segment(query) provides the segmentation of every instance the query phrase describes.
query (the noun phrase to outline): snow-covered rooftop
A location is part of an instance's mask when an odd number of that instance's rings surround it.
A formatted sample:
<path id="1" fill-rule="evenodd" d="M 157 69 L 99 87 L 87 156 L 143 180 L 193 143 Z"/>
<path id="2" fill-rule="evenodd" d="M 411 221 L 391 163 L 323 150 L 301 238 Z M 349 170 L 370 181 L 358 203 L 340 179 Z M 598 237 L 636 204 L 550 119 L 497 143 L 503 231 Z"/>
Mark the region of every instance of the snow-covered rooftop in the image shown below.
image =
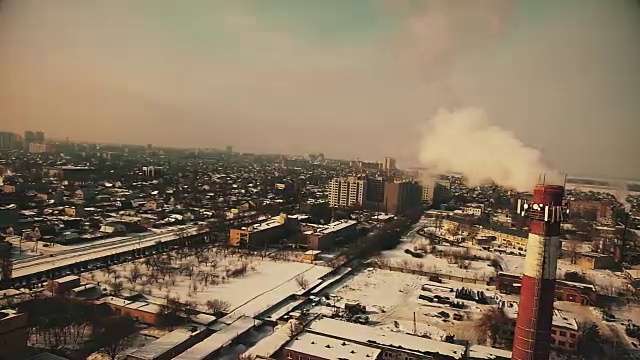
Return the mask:
<path id="1" fill-rule="evenodd" d="M 168 334 L 137 350 L 129 356 L 133 358 L 143 360 L 153 360 L 173 349 L 189 339 L 194 334 L 184 329 L 179 329 L 173 331 Z"/>
<path id="2" fill-rule="evenodd" d="M 558 327 L 564 328 L 576 331 L 578 330 L 578 326 L 577 321 L 574 317 L 565 312 L 553 309 L 553 326 Z M 514 301 L 504 301 L 500 303 L 500 305 L 506 315 L 511 319 L 517 319 L 518 309 L 518 303 Z"/>
<path id="3" fill-rule="evenodd" d="M 290 340 L 289 332 L 290 334 L 289 323 L 287 324 L 278 328 L 271 334 L 262 339 L 245 353 L 245 355 L 252 356 L 267 358 L 271 357 L 275 353 Z"/>
<path id="4" fill-rule="evenodd" d="M 469 354 L 468 358 L 472 360 L 503 360 L 511 359 L 512 353 L 509 351 L 494 348 L 485 346 L 473 345 L 469 347 L 468 355 Z"/>
<path id="5" fill-rule="evenodd" d="M 462 359 L 465 353 L 465 346 L 438 341 L 403 333 L 388 331 L 329 318 L 322 318 L 312 322 L 308 328 L 309 332 L 361 343 L 377 344 L 397 348 L 401 348 L 408 352 L 413 352 L 421 354 L 438 354 L 450 357 L 456 359 Z"/>
<path id="6" fill-rule="evenodd" d="M 376 359 L 379 355 L 381 350 L 368 346 L 360 345 L 355 343 L 307 332 L 303 332 L 294 338 L 286 347 L 286 349 L 297 352 L 301 354 L 305 354 L 320 358 L 331 359 L 360 360 L 358 359 L 367 360 Z"/>
<path id="7" fill-rule="evenodd" d="M 225 327 L 221 330 L 209 336 L 199 343 L 190 348 L 183 353 L 174 358 L 174 360 L 202 360 L 208 358 L 209 356 L 223 347 L 228 345 L 233 339 L 243 334 L 249 330 L 254 326 L 254 320 L 249 317 L 241 317 L 231 324 Z"/>

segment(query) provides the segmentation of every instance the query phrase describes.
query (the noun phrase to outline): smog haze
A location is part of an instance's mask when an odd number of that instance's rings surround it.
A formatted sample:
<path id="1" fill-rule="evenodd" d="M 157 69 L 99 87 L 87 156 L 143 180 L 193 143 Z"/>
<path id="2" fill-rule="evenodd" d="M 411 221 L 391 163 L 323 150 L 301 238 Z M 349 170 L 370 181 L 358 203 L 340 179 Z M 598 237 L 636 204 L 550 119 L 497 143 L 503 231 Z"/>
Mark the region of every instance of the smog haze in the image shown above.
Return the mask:
<path id="1" fill-rule="evenodd" d="M 427 123 L 441 114 L 465 113 L 466 109 L 477 109 L 487 127 L 515 138 L 508 144 L 522 144 L 528 157 L 570 174 L 618 178 L 640 179 L 640 8 L 637 1 L 592 0 L 538 1 L 284 0 L 262 1 L 172 1 L 168 0 L 58 1 L 4 0 L 0 5 L 0 124 L 9 131 L 42 130 L 50 137 L 117 143 L 151 143 L 156 146 L 220 148 L 230 144 L 240 151 L 294 154 L 322 152 L 331 157 L 379 160 L 385 156 L 395 156 L 403 167 L 439 160 L 424 152 L 455 155 L 463 149 L 479 149 L 488 156 L 505 150 L 474 131 L 442 132 L 452 137 L 430 142 Z"/>

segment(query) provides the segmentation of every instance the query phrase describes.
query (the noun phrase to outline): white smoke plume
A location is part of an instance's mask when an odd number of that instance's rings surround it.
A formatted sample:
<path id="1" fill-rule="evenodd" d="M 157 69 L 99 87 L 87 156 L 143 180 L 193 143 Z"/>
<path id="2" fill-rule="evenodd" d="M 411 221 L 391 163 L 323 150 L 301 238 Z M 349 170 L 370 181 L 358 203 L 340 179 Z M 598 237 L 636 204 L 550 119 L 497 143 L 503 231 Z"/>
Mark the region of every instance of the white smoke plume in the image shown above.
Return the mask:
<path id="1" fill-rule="evenodd" d="M 464 108 L 455 110 L 440 109 L 435 116 L 424 125 L 419 156 L 421 163 L 438 173 L 455 172 L 464 174 L 472 187 L 492 181 L 503 186 L 521 191 L 530 191 L 545 173 L 549 182 L 560 177 L 543 162 L 541 152 L 522 143 L 514 134 L 491 124 L 483 110 L 478 108 Z"/>
<path id="2" fill-rule="evenodd" d="M 625 182 L 621 181 L 621 182 L 614 183 L 616 187 L 615 196 L 618 202 L 622 205 L 625 212 L 628 213 L 631 211 L 631 205 L 627 200 L 629 193 L 627 185 Z"/>

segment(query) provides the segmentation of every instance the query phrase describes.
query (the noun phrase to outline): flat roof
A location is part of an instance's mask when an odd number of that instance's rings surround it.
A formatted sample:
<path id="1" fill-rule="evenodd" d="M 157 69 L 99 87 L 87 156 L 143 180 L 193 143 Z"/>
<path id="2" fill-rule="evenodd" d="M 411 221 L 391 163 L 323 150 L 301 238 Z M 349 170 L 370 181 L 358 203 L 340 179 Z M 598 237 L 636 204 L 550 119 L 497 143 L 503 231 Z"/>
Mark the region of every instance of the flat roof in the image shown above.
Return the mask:
<path id="1" fill-rule="evenodd" d="M 465 346 L 428 339 L 408 334 L 383 330 L 366 326 L 328 318 L 322 318 L 312 322 L 309 326 L 307 330 L 314 333 L 341 339 L 354 341 L 363 344 L 376 344 L 396 348 L 401 348 L 408 352 L 414 352 L 418 354 L 438 354 L 451 357 L 455 359 L 462 359 L 465 354 Z"/>
<path id="2" fill-rule="evenodd" d="M 145 312 L 150 313 L 156 314 L 161 312 L 161 306 L 156 304 L 143 301 L 132 301 L 111 296 L 98 299 L 97 302 L 107 303 L 113 305 Z"/>
<path id="3" fill-rule="evenodd" d="M 287 343 L 291 339 L 289 335 L 289 323 L 286 324 L 275 329 L 274 332 L 267 336 L 262 339 L 251 348 L 245 352 L 246 355 L 260 357 L 265 358 L 269 358 Z"/>
<path id="4" fill-rule="evenodd" d="M 291 341 L 285 348 L 299 353 L 326 359 L 365 360 L 376 359 L 382 350 L 379 349 L 325 336 L 306 332 L 302 332 Z"/>
<path id="5" fill-rule="evenodd" d="M 279 216 L 276 216 L 264 222 L 245 227 L 241 228 L 240 230 L 251 232 L 258 232 L 284 225 L 280 221 Z"/>
<path id="6" fill-rule="evenodd" d="M 74 281 L 78 281 L 81 279 L 77 276 L 73 275 L 68 275 L 70 276 L 65 276 L 61 278 L 55 279 L 52 281 L 59 283 L 64 283 Z"/>
<path id="7" fill-rule="evenodd" d="M 508 359 L 510 360 L 512 356 L 512 352 L 510 351 L 479 345 L 471 345 L 469 348 L 469 359 L 476 360 L 486 359 L 487 360 L 504 359 Z"/>
<path id="8" fill-rule="evenodd" d="M 577 320 L 573 317 L 564 312 L 553 309 L 553 318 L 552 322 L 553 326 L 564 328 L 576 331 L 578 330 L 578 325 Z M 512 319 L 517 319 L 518 311 L 518 302 L 512 301 L 503 301 L 500 306 L 504 311 L 506 316 Z"/>
<path id="9" fill-rule="evenodd" d="M 206 338 L 181 354 L 174 358 L 174 360 L 201 360 L 205 359 L 212 354 L 225 346 L 229 345 L 232 340 L 251 329 L 254 325 L 254 320 L 249 317 L 241 317 L 234 322 Z"/>
<path id="10" fill-rule="evenodd" d="M 193 334 L 195 334 L 183 329 L 179 329 L 173 331 L 135 351 L 130 355 L 138 359 L 149 360 L 153 360 L 175 348 L 190 338 Z"/>
<path id="11" fill-rule="evenodd" d="M 579 256 L 592 257 L 613 257 L 610 255 L 593 252 L 583 252 L 578 254 Z"/>

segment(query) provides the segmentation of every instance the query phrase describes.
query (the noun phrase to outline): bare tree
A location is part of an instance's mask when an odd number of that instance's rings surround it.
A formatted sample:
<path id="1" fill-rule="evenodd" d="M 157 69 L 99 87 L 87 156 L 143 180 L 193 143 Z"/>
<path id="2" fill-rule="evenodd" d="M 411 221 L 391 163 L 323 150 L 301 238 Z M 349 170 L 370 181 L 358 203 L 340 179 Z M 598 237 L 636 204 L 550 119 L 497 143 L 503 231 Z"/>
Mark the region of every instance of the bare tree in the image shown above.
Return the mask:
<path id="1" fill-rule="evenodd" d="M 289 321 L 288 330 L 288 336 L 291 338 L 295 337 L 302 329 L 302 324 L 297 320 L 291 320 Z"/>
<path id="2" fill-rule="evenodd" d="M 141 275 L 141 270 L 139 264 L 135 262 L 129 273 L 129 278 L 131 282 L 132 283 L 133 283 L 137 282 L 140 278 L 142 274 Z"/>
<path id="3" fill-rule="evenodd" d="M 571 264 L 576 264 L 577 260 L 578 252 L 580 248 L 580 244 L 578 241 L 574 240 L 570 240 L 568 243 L 568 250 L 570 254 L 571 258 Z"/>
<path id="4" fill-rule="evenodd" d="M 309 281 L 308 280 L 304 275 L 305 274 L 299 274 L 295 279 L 296 283 L 304 290 L 306 290 L 307 289 L 309 285 Z"/>
<path id="5" fill-rule="evenodd" d="M 256 358 L 256 356 L 251 354 L 240 354 L 239 356 L 238 354 L 237 360 L 255 360 Z"/>
<path id="6" fill-rule="evenodd" d="M 114 360 L 127 349 L 131 347 L 133 340 L 130 335 L 135 329 L 135 322 L 129 317 L 124 317 L 122 318 L 107 318 L 100 326 L 100 331 L 94 335 L 99 343 L 104 344 L 99 351 L 111 360 Z"/>
<path id="7" fill-rule="evenodd" d="M 496 344 L 498 340 L 498 336 L 501 328 L 509 323 L 510 321 L 504 312 L 504 310 L 498 307 L 493 307 L 484 312 L 481 317 L 476 324 L 476 329 L 480 332 L 481 336 L 488 340 L 492 346 Z"/>
<path id="8" fill-rule="evenodd" d="M 124 285 L 122 281 L 113 281 L 111 284 L 111 288 L 113 293 L 116 295 L 120 295 L 122 292 L 124 288 Z"/>
<path id="9" fill-rule="evenodd" d="M 227 302 L 222 300 L 216 299 L 212 299 L 214 300 L 208 300 L 205 304 L 206 308 L 212 313 L 215 314 L 224 312 L 229 310 L 231 304 Z"/>

